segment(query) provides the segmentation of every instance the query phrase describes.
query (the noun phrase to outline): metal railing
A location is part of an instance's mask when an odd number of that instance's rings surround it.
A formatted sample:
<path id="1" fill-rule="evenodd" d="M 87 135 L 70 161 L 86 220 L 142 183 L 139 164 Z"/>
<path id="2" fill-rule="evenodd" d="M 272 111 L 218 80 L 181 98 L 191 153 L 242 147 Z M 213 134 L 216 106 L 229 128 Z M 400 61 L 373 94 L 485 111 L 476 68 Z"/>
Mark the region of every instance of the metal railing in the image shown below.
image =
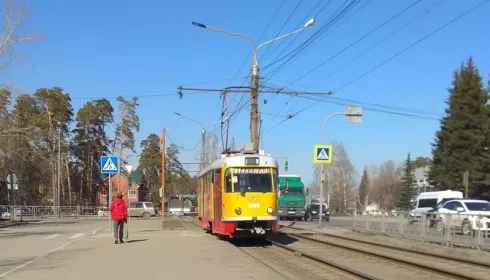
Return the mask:
<path id="1" fill-rule="evenodd" d="M 83 217 L 106 217 L 108 214 L 108 207 L 76 206 L 31 206 L 9 205 L 0 205 L 0 210 L 1 208 L 0 218 L 13 220 L 24 219 L 33 219 L 52 218 L 56 217 L 61 218 L 61 217 L 66 218 L 70 217 L 74 218 Z"/>
<path id="2" fill-rule="evenodd" d="M 461 212 L 457 214 L 426 213 L 422 213 L 416 216 L 412 215 L 408 212 L 400 212 L 396 213 L 386 212 L 374 211 L 372 212 L 357 212 L 353 219 L 352 229 L 355 231 L 365 232 L 375 234 L 382 234 L 407 238 L 425 242 L 430 242 L 442 244 L 448 246 L 457 246 L 472 247 L 478 249 L 490 250 L 490 215 L 472 215 Z"/>
<path id="3" fill-rule="evenodd" d="M 108 207 L 80 206 L 31 206 L 9 205 L 0 205 L 0 219 L 9 220 L 21 220 L 55 218 L 101 218 L 109 216 Z M 172 212 L 165 208 L 165 215 L 186 216 L 197 216 L 197 212 L 192 207 L 191 211 L 179 211 L 182 209 L 172 209 Z M 161 208 L 158 215 L 161 215 Z"/>

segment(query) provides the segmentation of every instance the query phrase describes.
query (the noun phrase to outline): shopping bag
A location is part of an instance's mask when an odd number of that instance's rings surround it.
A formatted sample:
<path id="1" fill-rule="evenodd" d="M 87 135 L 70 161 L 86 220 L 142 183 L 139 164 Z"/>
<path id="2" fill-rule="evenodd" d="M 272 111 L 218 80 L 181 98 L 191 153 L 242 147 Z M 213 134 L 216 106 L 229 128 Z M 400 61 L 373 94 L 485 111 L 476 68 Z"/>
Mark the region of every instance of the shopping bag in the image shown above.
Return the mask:
<path id="1" fill-rule="evenodd" d="M 129 234 L 128 227 L 126 223 L 123 230 L 123 240 L 128 240 Z"/>

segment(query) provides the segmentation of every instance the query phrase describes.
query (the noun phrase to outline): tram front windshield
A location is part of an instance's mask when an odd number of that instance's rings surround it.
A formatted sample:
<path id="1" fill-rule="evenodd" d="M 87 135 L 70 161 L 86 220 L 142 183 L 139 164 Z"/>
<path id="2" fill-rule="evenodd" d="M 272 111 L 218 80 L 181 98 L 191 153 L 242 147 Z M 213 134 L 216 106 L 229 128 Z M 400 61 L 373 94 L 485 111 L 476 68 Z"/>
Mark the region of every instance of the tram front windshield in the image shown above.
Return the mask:
<path id="1" fill-rule="evenodd" d="M 232 178 L 233 184 L 233 192 L 271 192 L 273 189 L 273 182 L 271 174 L 271 168 L 232 168 L 233 172 Z"/>

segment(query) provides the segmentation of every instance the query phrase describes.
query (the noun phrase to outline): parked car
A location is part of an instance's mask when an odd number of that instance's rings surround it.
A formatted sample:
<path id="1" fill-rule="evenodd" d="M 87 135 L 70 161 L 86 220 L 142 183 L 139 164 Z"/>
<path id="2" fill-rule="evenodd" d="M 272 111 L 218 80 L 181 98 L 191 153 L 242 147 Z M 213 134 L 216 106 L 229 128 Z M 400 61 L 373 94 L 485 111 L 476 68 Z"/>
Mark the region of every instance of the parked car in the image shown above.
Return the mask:
<path id="1" fill-rule="evenodd" d="M 488 232 L 490 229 L 490 202 L 484 200 L 462 199 L 455 200 L 451 200 L 444 203 L 437 211 L 437 217 L 436 228 L 437 232 L 443 234 L 446 230 L 446 228 L 457 230 L 464 235 L 475 235 L 476 231 L 483 231 Z"/>
<path id="2" fill-rule="evenodd" d="M 131 202 L 133 203 L 129 203 L 128 210 L 128 214 L 132 217 L 143 217 L 143 219 L 150 219 L 150 217 L 156 216 L 157 212 L 156 212 L 155 208 L 151 202 Z"/>
<path id="3" fill-rule="evenodd" d="M 309 220 L 318 219 L 319 217 L 320 204 L 311 204 L 307 206 L 305 213 L 305 220 Z M 322 204 L 322 219 L 328 222 L 330 218 L 330 212 L 326 204 Z"/>
<path id="4" fill-rule="evenodd" d="M 393 210 L 392 209 L 391 214 L 394 216 L 399 216 L 408 217 L 410 212 L 413 209 L 409 208 L 397 208 Z"/>

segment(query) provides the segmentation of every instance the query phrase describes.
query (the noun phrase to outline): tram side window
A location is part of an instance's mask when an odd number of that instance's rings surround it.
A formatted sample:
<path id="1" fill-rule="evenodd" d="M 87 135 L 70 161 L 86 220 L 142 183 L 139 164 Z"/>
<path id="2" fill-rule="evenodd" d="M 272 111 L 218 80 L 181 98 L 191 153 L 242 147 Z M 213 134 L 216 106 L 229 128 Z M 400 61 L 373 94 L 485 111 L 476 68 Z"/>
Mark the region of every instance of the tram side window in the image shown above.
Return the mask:
<path id="1" fill-rule="evenodd" d="M 204 180 L 204 184 L 205 192 L 207 194 L 211 193 L 209 191 L 208 175 L 209 174 L 205 174 L 204 177 L 203 182 Z"/>
<path id="2" fill-rule="evenodd" d="M 232 192 L 232 183 L 231 170 L 229 167 L 225 172 L 225 192 Z"/>
<path id="3" fill-rule="evenodd" d="M 275 168 L 272 169 L 273 177 L 273 186 L 274 190 L 272 191 L 277 191 L 278 189 L 278 170 Z"/>

